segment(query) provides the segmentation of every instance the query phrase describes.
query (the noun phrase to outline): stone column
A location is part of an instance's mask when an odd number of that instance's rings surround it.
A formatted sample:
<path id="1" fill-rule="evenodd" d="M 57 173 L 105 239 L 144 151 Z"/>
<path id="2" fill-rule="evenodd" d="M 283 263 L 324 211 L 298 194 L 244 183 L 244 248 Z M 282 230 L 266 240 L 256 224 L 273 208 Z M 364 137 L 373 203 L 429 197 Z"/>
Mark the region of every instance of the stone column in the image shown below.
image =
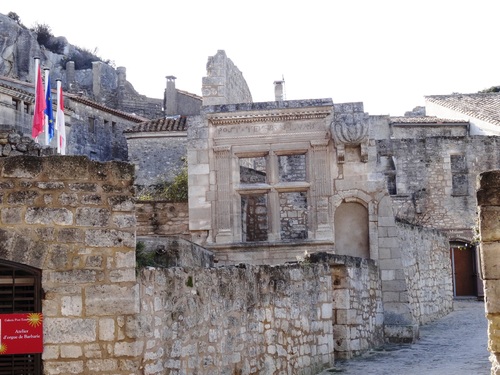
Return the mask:
<path id="1" fill-rule="evenodd" d="M 315 221 L 316 225 L 316 234 L 315 239 L 333 239 L 333 228 L 331 224 L 331 218 L 329 206 L 329 199 L 333 193 L 333 183 L 330 175 L 328 172 L 330 169 L 328 163 L 328 149 L 329 139 L 318 141 L 311 141 L 312 152 L 311 153 L 311 181 L 312 185 L 311 196 L 312 200 L 311 204 L 314 204 L 316 215 Z"/>
<path id="2" fill-rule="evenodd" d="M 215 223 L 216 243 L 227 243 L 232 241 L 231 228 L 231 193 L 230 182 L 231 150 L 230 146 L 221 146 L 214 148 L 216 178 L 217 184 L 217 195 L 215 211 Z"/>
<path id="3" fill-rule="evenodd" d="M 491 375 L 500 375 L 500 266 L 500 191 L 500 171 L 493 171 L 485 172 L 479 175 L 479 181 L 477 195 L 479 210 L 480 252 L 480 267 L 485 293 L 485 304 L 486 314 L 488 321 L 488 349 L 491 353 L 490 360 L 492 363 Z"/>

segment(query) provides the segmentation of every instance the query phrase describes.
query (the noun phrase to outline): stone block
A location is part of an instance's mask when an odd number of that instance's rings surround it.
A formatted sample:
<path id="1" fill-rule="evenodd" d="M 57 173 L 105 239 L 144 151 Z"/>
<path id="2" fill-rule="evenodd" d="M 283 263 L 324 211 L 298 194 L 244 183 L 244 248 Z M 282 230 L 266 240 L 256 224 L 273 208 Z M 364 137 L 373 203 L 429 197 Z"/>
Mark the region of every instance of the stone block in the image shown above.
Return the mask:
<path id="1" fill-rule="evenodd" d="M 481 261 L 482 275 L 484 280 L 495 280 L 500 279 L 500 242 L 482 242 L 480 246 L 480 255 Z"/>
<path id="2" fill-rule="evenodd" d="M 96 316 L 124 314 L 133 314 L 138 312 L 138 285 L 132 286 L 108 285 L 95 285 L 85 288 L 85 299 L 84 304 L 87 315 Z"/>
<path id="3" fill-rule="evenodd" d="M 143 341 L 135 341 L 133 342 L 116 342 L 114 345 L 114 352 L 115 356 L 119 357 L 124 356 L 128 357 L 132 357 L 141 355 L 143 351 L 144 343 Z"/>
<path id="4" fill-rule="evenodd" d="M 117 371 L 118 367 L 118 361 L 115 359 L 91 359 L 87 361 L 86 362 L 86 366 L 88 370 L 91 373 L 96 373 L 111 371 Z"/>
<path id="5" fill-rule="evenodd" d="M 500 227 L 498 219 L 500 215 L 500 206 L 484 206 L 480 208 L 479 217 L 480 215 L 480 222 L 481 240 L 485 242 L 500 241 Z"/>
<path id="6" fill-rule="evenodd" d="M 2 208 L 1 211 L 0 215 L 1 221 L 3 224 L 21 224 L 23 216 L 22 215 L 24 211 L 24 207 L 10 207 L 8 208 Z"/>
<path id="7" fill-rule="evenodd" d="M 82 357 L 83 354 L 81 346 L 73 345 L 62 345 L 60 348 L 60 354 L 61 358 L 73 358 L 73 359 Z"/>
<path id="8" fill-rule="evenodd" d="M 84 374 L 84 361 L 63 361 L 65 362 L 57 361 L 47 361 L 44 365 L 44 373 L 54 375 L 67 375 L 80 374 Z"/>
<path id="9" fill-rule="evenodd" d="M 81 226 L 108 227 L 111 215 L 109 210 L 105 208 L 82 207 L 77 209 L 75 215 L 75 219 L 76 225 Z"/>
<path id="10" fill-rule="evenodd" d="M 56 318 L 44 317 L 44 343 L 51 344 L 70 344 L 92 342 L 96 341 L 97 335 L 96 321 L 93 319 Z"/>
<path id="11" fill-rule="evenodd" d="M 131 248 L 135 248 L 135 236 L 133 232 L 120 231 L 112 229 L 98 229 L 92 230 L 88 229 L 85 234 L 85 241 L 86 245 L 94 247 L 121 247 L 125 246 Z"/>
<path id="12" fill-rule="evenodd" d="M 114 341 L 116 337 L 115 334 L 115 322 L 113 318 L 100 318 L 99 321 L 98 325 L 99 329 L 99 340 L 104 341 Z"/>
<path id="13" fill-rule="evenodd" d="M 26 211 L 25 218 L 26 224 L 59 225 L 73 225 L 73 213 L 69 210 L 65 208 L 38 207 L 37 207 L 29 207 Z"/>
<path id="14" fill-rule="evenodd" d="M 64 316 L 80 316 L 82 312 L 82 296 L 80 295 L 76 295 L 74 296 L 63 296 L 61 299 L 61 315 Z"/>

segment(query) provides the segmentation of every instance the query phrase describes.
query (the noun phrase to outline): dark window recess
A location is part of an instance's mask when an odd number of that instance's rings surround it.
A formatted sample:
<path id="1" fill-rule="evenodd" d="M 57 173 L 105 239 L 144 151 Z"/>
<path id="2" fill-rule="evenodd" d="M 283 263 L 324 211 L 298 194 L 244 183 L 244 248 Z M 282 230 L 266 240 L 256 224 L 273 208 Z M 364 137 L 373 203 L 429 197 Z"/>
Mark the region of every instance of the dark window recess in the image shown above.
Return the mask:
<path id="1" fill-rule="evenodd" d="M 450 163 L 452 178 L 452 195 L 461 196 L 468 195 L 468 190 L 469 182 L 467 165 L 465 155 L 450 155 Z"/>
<path id="2" fill-rule="evenodd" d="M 7 261 L 1 259 L 0 264 L 0 313 L 4 314 L 38 312 L 42 312 L 41 305 L 41 271 L 32 268 Z M 42 367 L 41 354 L 19 354 L 17 355 L 0 355 L 0 375 L 42 375 Z"/>
<path id="3" fill-rule="evenodd" d="M 242 208 L 241 213 L 243 242 L 248 242 L 267 241 L 268 237 L 268 226 L 267 203 L 267 194 L 255 194 L 253 195 L 243 195 L 241 198 L 241 206 Z"/>
<path id="4" fill-rule="evenodd" d="M 94 134 L 95 132 L 95 123 L 96 119 L 91 117 L 90 116 L 88 120 L 89 122 L 89 133 Z"/>
<path id="5" fill-rule="evenodd" d="M 395 195 L 397 194 L 396 175 L 394 174 L 386 174 L 386 176 L 387 188 L 390 195 Z"/>
<path id="6" fill-rule="evenodd" d="M 20 101 L 14 98 L 12 98 L 12 105 L 14 109 L 14 110 L 18 111 L 20 108 Z"/>
<path id="7" fill-rule="evenodd" d="M 24 106 L 24 112 L 27 114 L 31 113 L 30 112 L 30 107 L 29 103 L 26 103 L 25 101 Z"/>
<path id="8" fill-rule="evenodd" d="M 116 133 L 116 122 L 112 121 L 112 133 Z"/>

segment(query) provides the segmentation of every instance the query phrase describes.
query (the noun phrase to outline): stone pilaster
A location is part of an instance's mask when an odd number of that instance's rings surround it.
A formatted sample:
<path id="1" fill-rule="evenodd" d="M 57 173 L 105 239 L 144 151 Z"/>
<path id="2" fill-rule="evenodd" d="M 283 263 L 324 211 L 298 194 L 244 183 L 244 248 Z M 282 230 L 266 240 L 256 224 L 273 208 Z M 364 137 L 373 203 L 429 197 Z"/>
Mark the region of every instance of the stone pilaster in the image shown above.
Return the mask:
<path id="1" fill-rule="evenodd" d="M 217 232 L 215 241 L 223 243 L 232 241 L 231 228 L 231 187 L 230 189 L 231 148 L 226 146 L 214 147 L 215 165 L 215 170 L 217 185 L 216 195 L 217 195 L 215 211 Z"/>

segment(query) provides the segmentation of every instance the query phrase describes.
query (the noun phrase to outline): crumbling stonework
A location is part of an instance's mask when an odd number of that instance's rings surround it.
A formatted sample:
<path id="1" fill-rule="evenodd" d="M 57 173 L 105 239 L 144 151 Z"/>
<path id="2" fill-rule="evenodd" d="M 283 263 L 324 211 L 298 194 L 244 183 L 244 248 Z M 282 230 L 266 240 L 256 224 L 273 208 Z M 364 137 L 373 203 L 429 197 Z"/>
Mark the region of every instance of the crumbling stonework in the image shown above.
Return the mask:
<path id="1" fill-rule="evenodd" d="M 252 103 L 252 97 L 247 84 L 242 74 L 232 61 L 228 58 L 223 50 L 219 50 L 217 54 L 208 58 L 207 67 L 207 76 L 202 78 L 202 85 L 203 105 L 229 104 L 242 103 Z"/>
<path id="2" fill-rule="evenodd" d="M 500 171 L 497 170 L 481 173 L 478 178 L 477 197 L 479 209 L 481 275 L 484 283 L 485 299 L 485 309 L 488 320 L 488 349 L 491 353 L 490 360 L 492 362 L 491 375 L 496 375 L 500 374 L 500 336 L 498 327 L 500 326 L 500 274 L 499 269 L 500 245 L 500 227 L 498 219 L 500 214 Z"/>
<path id="3" fill-rule="evenodd" d="M 150 236 L 154 235 L 163 236 L 174 236 L 183 237 L 187 239 L 191 239 L 188 226 L 188 212 L 187 203 L 176 203 L 160 201 L 136 201 L 137 236 Z"/>

